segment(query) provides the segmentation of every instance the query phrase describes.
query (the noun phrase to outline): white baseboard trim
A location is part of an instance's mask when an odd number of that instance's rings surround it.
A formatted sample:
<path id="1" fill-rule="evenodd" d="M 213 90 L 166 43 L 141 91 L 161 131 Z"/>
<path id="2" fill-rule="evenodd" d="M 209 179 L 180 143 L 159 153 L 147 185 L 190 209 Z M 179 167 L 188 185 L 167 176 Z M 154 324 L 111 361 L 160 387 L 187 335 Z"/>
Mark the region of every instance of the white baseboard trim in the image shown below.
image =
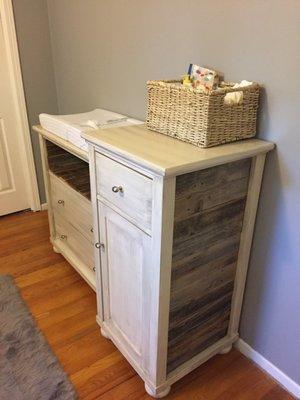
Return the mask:
<path id="1" fill-rule="evenodd" d="M 41 209 L 42 211 L 47 210 L 48 210 L 48 204 L 46 203 L 42 203 L 41 205 Z"/>
<path id="2" fill-rule="evenodd" d="M 252 348 L 245 342 L 241 339 L 238 339 L 236 343 L 235 342 L 235 347 L 243 354 L 250 359 L 271 376 L 282 386 L 289 392 L 298 399 L 300 399 L 300 385 L 299 385 L 273 364 Z"/>

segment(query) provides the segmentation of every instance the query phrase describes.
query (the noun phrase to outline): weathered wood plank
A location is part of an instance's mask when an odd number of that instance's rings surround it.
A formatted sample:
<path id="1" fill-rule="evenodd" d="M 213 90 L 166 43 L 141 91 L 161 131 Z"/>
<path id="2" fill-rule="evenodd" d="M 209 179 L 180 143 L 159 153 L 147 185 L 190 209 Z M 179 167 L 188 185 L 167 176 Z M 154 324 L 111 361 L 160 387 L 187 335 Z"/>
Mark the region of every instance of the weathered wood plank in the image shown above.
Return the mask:
<path id="1" fill-rule="evenodd" d="M 215 267 L 214 271 L 202 277 L 199 282 L 194 282 L 190 283 L 184 287 L 183 286 L 175 292 L 171 291 L 171 304 L 170 309 L 171 311 L 180 310 L 180 308 L 189 305 L 189 308 L 207 294 L 216 290 L 221 287 L 225 284 L 233 282 L 235 274 L 236 268 L 236 262 L 226 265 L 219 268 Z M 178 287 L 180 286 L 180 282 L 178 280 Z M 175 312 L 174 314 L 176 319 Z M 209 267 L 210 265 L 206 266 Z"/>
<path id="2" fill-rule="evenodd" d="M 195 284 L 199 289 L 205 285 L 207 285 L 209 289 L 212 287 L 215 280 L 219 277 L 224 278 L 226 273 L 228 273 L 229 268 L 228 266 L 235 264 L 237 256 L 237 252 L 234 248 L 233 250 L 229 252 L 212 259 L 209 261 L 203 264 L 200 262 L 193 262 L 193 268 L 188 268 L 187 273 L 180 276 L 179 278 L 172 280 L 171 297 L 180 297 L 180 292 L 186 292 L 188 288 L 192 289 Z M 174 302 L 175 305 L 175 299 Z"/>
<path id="3" fill-rule="evenodd" d="M 172 341 L 182 335 L 191 328 L 195 328 L 198 326 L 202 325 L 209 316 L 228 305 L 230 303 L 233 290 L 233 285 L 231 281 L 222 286 L 198 299 L 194 302 L 190 303 L 178 310 L 171 311 L 172 322 L 170 326 L 169 340 Z M 182 318 L 178 318 L 179 315 Z"/>
<path id="4" fill-rule="evenodd" d="M 240 199 L 244 198 L 247 193 L 248 183 L 248 177 L 244 177 L 237 180 L 226 182 L 218 187 L 203 193 L 197 192 L 192 193 L 186 196 L 178 198 L 176 202 L 175 215 L 175 220 L 184 219 L 188 217 L 189 215 L 192 216 L 203 211 L 211 208 L 216 207 L 222 204 L 231 202 Z"/>
<path id="5" fill-rule="evenodd" d="M 232 252 L 235 254 L 238 250 L 239 244 L 239 233 L 231 236 L 226 237 L 223 241 L 212 242 L 212 244 L 201 244 L 196 251 L 186 257 L 180 258 L 176 263 L 173 258 L 172 271 L 172 279 L 174 282 L 179 278 L 187 273 L 196 269 L 201 265 L 208 263 L 212 258 L 213 253 L 216 259 L 224 255 L 226 255 Z"/>
<path id="6" fill-rule="evenodd" d="M 73 188 L 89 199 L 91 198 L 90 189 L 89 167 L 88 163 L 84 161 L 51 142 L 46 139 L 46 143 L 48 162 L 50 171 L 65 181 Z"/>
<path id="7" fill-rule="evenodd" d="M 196 192 L 203 193 L 217 188 L 221 185 L 244 178 L 249 176 L 249 174 L 251 163 L 251 158 L 241 160 L 217 166 L 203 170 L 201 170 L 191 173 L 181 175 L 176 178 L 176 198 L 184 197 Z"/>
<path id="8" fill-rule="evenodd" d="M 230 316 L 230 312 L 236 269 L 242 224 L 248 188 L 249 175 L 251 160 L 247 159 L 180 176 L 176 179 L 175 212 L 175 218 L 173 238 L 172 267 L 169 324 L 168 352 L 167 369 L 168 373 L 223 337 L 227 334 Z"/>
<path id="9" fill-rule="evenodd" d="M 194 356 L 225 336 L 227 331 L 230 314 L 230 305 L 226 308 L 214 314 L 205 322 L 201 325 L 200 330 L 198 326 L 193 330 L 189 330 L 184 336 L 179 338 L 178 342 L 174 341 L 170 343 L 168 357 L 168 373 Z"/>
<path id="10" fill-rule="evenodd" d="M 185 258 L 189 258 L 197 255 L 207 251 L 211 246 L 220 246 L 223 240 L 228 240 L 233 237 L 238 237 L 239 241 L 241 223 L 239 215 L 231 219 L 229 223 L 221 221 L 220 220 L 220 224 L 216 225 L 216 230 L 205 229 L 197 235 L 192 236 L 187 240 L 179 241 L 181 240 L 174 241 L 173 246 L 173 256 L 172 263 L 173 268 L 178 264 L 182 263 Z"/>
<path id="11" fill-rule="evenodd" d="M 245 206 L 245 198 L 228 204 L 222 205 L 215 209 L 206 211 L 206 212 L 175 222 L 174 231 L 174 244 L 176 247 L 177 240 L 181 241 L 204 232 L 213 231 L 219 227 L 219 225 L 223 225 L 230 223 L 234 219 L 243 215 L 244 210 Z"/>

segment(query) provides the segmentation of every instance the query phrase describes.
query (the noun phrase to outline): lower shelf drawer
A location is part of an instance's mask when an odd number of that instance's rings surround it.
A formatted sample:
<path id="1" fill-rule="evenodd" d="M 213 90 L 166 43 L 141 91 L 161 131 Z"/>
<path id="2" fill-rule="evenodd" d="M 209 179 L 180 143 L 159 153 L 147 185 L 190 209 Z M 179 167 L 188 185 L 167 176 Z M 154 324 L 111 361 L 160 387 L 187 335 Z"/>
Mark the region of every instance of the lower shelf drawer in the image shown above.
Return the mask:
<path id="1" fill-rule="evenodd" d="M 94 271 L 94 248 L 92 242 L 90 241 L 77 230 L 58 212 L 54 208 L 54 219 L 56 235 L 56 239 L 61 241 L 90 269 Z"/>
<path id="2" fill-rule="evenodd" d="M 75 190 L 73 189 L 66 183 L 54 175 L 50 173 L 51 199 L 53 209 L 65 217 L 66 220 L 71 222 L 74 227 L 87 239 L 91 241 L 93 240 L 92 225 L 92 211 L 91 202 Z"/>

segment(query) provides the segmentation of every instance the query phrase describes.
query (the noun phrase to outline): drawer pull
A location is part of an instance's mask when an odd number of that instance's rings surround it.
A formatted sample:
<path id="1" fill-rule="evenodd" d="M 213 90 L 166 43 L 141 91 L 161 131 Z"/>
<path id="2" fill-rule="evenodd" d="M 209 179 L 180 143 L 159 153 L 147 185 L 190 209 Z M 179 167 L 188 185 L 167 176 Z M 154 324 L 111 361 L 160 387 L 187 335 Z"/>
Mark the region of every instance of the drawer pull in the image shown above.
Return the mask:
<path id="1" fill-rule="evenodd" d="M 60 235 L 60 238 L 63 240 L 67 239 L 67 236 L 65 235 Z"/>
<path id="2" fill-rule="evenodd" d="M 59 204 L 64 205 L 65 201 L 64 203 L 64 200 L 61 200 L 61 199 L 57 201 L 58 203 Z"/>
<path id="3" fill-rule="evenodd" d="M 113 192 L 116 193 L 120 192 L 123 193 L 123 187 L 121 186 L 113 186 L 112 189 Z"/>
<path id="4" fill-rule="evenodd" d="M 95 247 L 98 249 L 103 248 L 104 250 L 104 243 L 100 242 L 96 242 L 98 243 L 95 243 Z"/>

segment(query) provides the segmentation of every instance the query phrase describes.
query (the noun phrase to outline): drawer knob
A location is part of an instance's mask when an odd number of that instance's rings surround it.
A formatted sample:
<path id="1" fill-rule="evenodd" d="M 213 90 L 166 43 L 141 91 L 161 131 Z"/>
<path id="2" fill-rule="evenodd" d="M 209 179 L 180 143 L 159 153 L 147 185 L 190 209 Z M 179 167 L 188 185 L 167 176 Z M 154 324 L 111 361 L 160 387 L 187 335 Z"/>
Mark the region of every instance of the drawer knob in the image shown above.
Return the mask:
<path id="1" fill-rule="evenodd" d="M 64 205 L 65 201 L 64 203 L 64 200 L 60 200 L 62 199 L 58 200 L 58 204 Z"/>
<path id="2" fill-rule="evenodd" d="M 113 186 L 112 189 L 113 192 L 116 193 L 120 192 L 123 193 L 123 187 L 121 186 Z"/>
<path id="3" fill-rule="evenodd" d="M 95 243 L 95 247 L 98 249 L 103 248 L 104 250 L 104 243 L 100 242 L 96 242 L 98 243 Z"/>
<path id="4" fill-rule="evenodd" d="M 67 236 L 65 235 L 60 235 L 60 238 L 63 240 L 67 239 Z"/>

